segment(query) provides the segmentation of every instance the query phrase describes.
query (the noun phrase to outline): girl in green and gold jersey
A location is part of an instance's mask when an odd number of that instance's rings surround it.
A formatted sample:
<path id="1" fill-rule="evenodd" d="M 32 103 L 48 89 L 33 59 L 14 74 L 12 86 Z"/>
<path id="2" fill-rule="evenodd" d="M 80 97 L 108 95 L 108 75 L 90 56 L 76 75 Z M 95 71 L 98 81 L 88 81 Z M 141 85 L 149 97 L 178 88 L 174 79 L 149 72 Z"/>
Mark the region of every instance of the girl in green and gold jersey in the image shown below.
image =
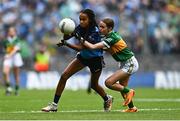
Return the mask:
<path id="1" fill-rule="evenodd" d="M 12 91 L 10 84 L 10 69 L 13 68 L 13 70 L 15 77 L 16 82 L 15 85 L 15 95 L 18 95 L 19 83 L 19 70 L 20 68 L 23 64 L 22 58 L 20 54 L 20 40 L 17 36 L 16 31 L 14 27 L 10 27 L 7 32 L 7 38 L 3 41 L 3 45 L 5 50 L 5 54 L 3 64 L 3 74 L 6 86 L 6 95 L 10 95 L 10 94 Z"/>
<path id="2" fill-rule="evenodd" d="M 113 31 L 114 26 L 114 22 L 112 19 L 108 18 L 101 20 L 99 24 L 99 28 L 102 35 L 104 35 L 101 42 L 94 44 L 92 44 L 87 41 L 81 37 L 80 36 L 81 39 L 80 40 L 83 45 L 90 49 L 98 49 L 102 48 L 108 51 L 116 61 L 121 63 L 121 66 L 119 70 L 118 70 L 113 74 L 105 80 L 105 84 L 108 88 L 116 91 L 121 92 L 122 95 L 124 99 L 123 105 L 126 106 L 130 107 L 129 108 L 125 110 L 122 111 L 125 112 L 137 112 L 137 108 L 133 105 L 133 103 L 132 99 L 135 93 L 136 92 L 132 89 L 130 89 L 127 87 L 130 76 L 138 70 L 139 66 L 137 61 L 135 57 L 133 52 L 128 48 L 126 43 L 125 42 L 119 34 Z"/>

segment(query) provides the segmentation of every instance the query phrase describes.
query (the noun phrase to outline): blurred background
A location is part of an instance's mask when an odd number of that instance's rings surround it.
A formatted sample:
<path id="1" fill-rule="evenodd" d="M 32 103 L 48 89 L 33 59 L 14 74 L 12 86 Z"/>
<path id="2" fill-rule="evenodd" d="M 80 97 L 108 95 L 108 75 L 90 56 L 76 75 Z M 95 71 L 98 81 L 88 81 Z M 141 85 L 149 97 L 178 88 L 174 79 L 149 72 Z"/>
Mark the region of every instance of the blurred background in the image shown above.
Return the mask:
<path id="1" fill-rule="evenodd" d="M 16 27 L 18 35 L 22 40 L 22 55 L 25 63 L 22 69 L 21 80 L 22 78 L 22 87 L 26 87 L 29 83 L 31 88 L 41 87 L 41 82 L 34 84 L 37 86 L 32 86 L 31 84 L 36 82 L 30 82 L 27 80 L 33 80 L 35 74 L 38 74 L 34 68 L 36 53 L 43 48 L 48 53 L 49 61 L 49 67 L 48 72 L 53 72 L 48 79 L 49 83 L 54 79 L 56 84 L 50 84 L 52 89 L 55 87 L 60 75 L 69 62 L 76 56 L 76 52 L 66 47 L 57 48 L 56 44 L 61 35 L 57 25 L 62 18 L 68 17 L 72 18 L 77 23 L 79 23 L 78 17 L 79 13 L 82 9 L 88 8 L 92 9 L 96 13 L 98 21 L 106 17 L 111 17 L 115 22 L 115 31 L 119 32 L 124 39 L 128 44 L 129 48 L 131 48 L 135 54 L 139 62 L 140 66 L 138 73 L 133 76 L 130 85 L 135 87 L 136 86 L 156 87 L 163 88 L 180 88 L 180 0 L 0 0 L 0 43 L 5 37 L 5 30 L 12 25 Z M 113 71 L 118 69 L 118 63 L 114 61 L 110 55 L 105 52 L 105 60 L 106 66 L 102 75 L 102 80 Z M 0 44 L 0 66 L 2 71 L 2 66 L 3 53 L 2 44 Z M 2 72 L 1 70 L 0 75 L 1 84 L 3 85 Z M 84 69 L 81 73 L 88 73 L 88 69 Z M 74 43 L 78 42 L 72 38 L 70 42 Z M 80 76 L 76 76 L 71 80 L 76 80 Z M 47 74 L 42 76 L 46 79 Z M 48 88 L 47 84 L 44 88 Z M 53 78 L 56 76 L 57 74 L 57 78 Z M 39 78 L 34 80 L 39 80 Z"/>

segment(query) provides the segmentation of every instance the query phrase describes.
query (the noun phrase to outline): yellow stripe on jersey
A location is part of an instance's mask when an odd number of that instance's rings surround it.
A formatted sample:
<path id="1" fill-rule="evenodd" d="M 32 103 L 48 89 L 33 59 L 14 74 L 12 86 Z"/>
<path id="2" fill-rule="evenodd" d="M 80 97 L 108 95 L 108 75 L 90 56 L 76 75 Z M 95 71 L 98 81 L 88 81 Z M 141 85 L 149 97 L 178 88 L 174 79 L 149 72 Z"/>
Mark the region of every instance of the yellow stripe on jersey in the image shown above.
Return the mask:
<path id="1" fill-rule="evenodd" d="M 127 45 L 124 41 L 125 40 L 120 39 L 122 40 L 120 40 L 113 45 L 112 44 L 111 48 L 108 49 L 108 50 L 112 55 L 121 51 L 128 46 Z"/>
<path id="2" fill-rule="evenodd" d="M 8 46 L 6 49 L 6 52 L 9 54 L 10 53 L 14 50 L 14 46 L 10 45 L 12 46 Z"/>

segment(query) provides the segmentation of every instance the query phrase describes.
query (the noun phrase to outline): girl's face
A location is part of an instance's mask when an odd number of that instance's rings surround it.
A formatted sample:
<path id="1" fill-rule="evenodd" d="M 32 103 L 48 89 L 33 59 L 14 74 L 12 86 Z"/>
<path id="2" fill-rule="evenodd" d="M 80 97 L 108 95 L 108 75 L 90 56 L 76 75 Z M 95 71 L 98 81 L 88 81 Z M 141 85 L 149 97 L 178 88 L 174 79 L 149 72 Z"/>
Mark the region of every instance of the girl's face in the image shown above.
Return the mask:
<path id="1" fill-rule="evenodd" d="M 12 28 L 9 28 L 8 32 L 8 36 L 12 37 L 16 36 L 16 32 L 15 28 L 11 27 Z"/>
<path id="2" fill-rule="evenodd" d="M 101 34 L 106 36 L 110 31 L 106 25 L 103 21 L 100 21 L 99 25 L 99 29 Z"/>
<path id="3" fill-rule="evenodd" d="M 79 18 L 80 22 L 80 26 L 83 28 L 88 28 L 89 26 L 89 22 L 90 24 L 88 16 L 86 14 L 82 13 L 81 12 Z"/>

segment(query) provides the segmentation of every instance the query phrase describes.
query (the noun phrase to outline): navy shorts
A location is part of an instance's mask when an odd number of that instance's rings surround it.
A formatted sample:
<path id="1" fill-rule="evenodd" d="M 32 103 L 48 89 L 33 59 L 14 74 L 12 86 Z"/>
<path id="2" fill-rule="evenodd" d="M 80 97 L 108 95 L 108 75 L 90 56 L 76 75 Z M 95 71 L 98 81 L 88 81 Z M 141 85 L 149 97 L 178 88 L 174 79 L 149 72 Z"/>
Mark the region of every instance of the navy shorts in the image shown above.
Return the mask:
<path id="1" fill-rule="evenodd" d="M 77 54 L 77 59 L 81 61 L 80 62 L 84 65 L 89 67 L 91 72 L 91 73 L 95 73 L 102 70 L 102 69 L 105 65 L 104 60 L 102 56 L 98 57 L 95 57 L 87 59 L 81 58 L 83 57 L 79 54 Z"/>

